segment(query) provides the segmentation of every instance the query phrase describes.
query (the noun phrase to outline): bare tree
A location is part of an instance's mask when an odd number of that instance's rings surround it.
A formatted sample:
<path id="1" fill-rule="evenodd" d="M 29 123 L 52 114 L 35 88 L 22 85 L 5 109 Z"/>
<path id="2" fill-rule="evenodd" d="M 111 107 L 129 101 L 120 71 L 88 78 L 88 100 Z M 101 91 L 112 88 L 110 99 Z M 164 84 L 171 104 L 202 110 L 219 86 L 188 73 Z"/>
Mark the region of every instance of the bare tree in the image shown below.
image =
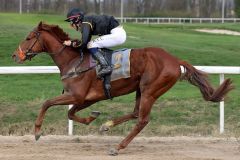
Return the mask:
<path id="1" fill-rule="evenodd" d="M 201 0 L 194 0 L 194 9 L 195 15 L 196 17 L 200 17 L 200 2 L 199 1 Z"/>
<path id="2" fill-rule="evenodd" d="M 94 0 L 94 5 L 95 13 L 99 14 L 100 12 L 100 0 Z"/>
<path id="3" fill-rule="evenodd" d="M 144 15 L 145 11 L 145 7 L 143 6 L 145 6 L 145 2 L 147 1 L 144 0 L 136 0 L 136 6 L 137 14 Z"/>
<path id="4" fill-rule="evenodd" d="M 124 0 L 124 16 L 179 16 L 204 17 L 221 17 L 221 8 L 222 0 Z M 93 14 L 94 13 L 98 14 L 103 13 L 110 14 L 116 16 L 120 16 L 120 6 L 121 0 L 22 0 L 22 4 L 23 12 L 27 12 L 29 8 L 29 13 L 36 12 L 41 12 L 61 14 L 65 14 L 69 8 L 77 7 L 83 9 L 85 12 Z M 19 0 L 0 0 L 0 12 L 19 12 Z M 234 5 L 238 0 L 225 0 L 226 4 L 226 13 L 225 17 L 229 17 L 233 16 Z"/>

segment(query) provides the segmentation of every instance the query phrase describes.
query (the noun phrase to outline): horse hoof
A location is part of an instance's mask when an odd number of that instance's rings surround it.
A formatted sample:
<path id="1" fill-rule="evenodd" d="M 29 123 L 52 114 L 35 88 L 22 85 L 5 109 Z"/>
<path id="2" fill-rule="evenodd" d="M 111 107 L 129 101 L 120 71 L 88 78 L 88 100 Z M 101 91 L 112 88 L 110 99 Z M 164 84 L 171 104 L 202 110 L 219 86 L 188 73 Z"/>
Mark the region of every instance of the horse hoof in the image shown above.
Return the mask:
<path id="1" fill-rule="evenodd" d="M 35 135 L 35 140 L 38 141 L 42 134 L 41 132 L 37 133 Z"/>
<path id="2" fill-rule="evenodd" d="M 106 132 L 110 130 L 110 127 L 104 124 L 100 127 L 99 132 L 102 133 Z"/>
<path id="3" fill-rule="evenodd" d="M 92 111 L 90 116 L 96 118 L 101 114 L 99 111 Z"/>
<path id="4" fill-rule="evenodd" d="M 118 154 L 118 150 L 114 148 L 112 148 L 110 149 L 108 154 L 112 156 L 117 156 Z"/>

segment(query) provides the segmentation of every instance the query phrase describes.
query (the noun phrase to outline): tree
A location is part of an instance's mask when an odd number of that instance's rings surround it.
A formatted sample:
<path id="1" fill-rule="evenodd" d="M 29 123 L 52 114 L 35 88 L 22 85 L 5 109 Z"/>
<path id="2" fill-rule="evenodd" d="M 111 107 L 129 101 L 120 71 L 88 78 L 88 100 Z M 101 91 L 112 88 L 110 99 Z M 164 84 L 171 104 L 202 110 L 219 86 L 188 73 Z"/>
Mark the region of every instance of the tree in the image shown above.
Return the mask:
<path id="1" fill-rule="evenodd" d="M 95 13 L 99 14 L 100 12 L 100 2 L 101 4 L 100 0 L 94 0 L 94 5 Z"/>
<path id="2" fill-rule="evenodd" d="M 235 15 L 238 17 L 240 17 L 240 0 L 235 0 Z"/>
<path id="3" fill-rule="evenodd" d="M 200 4 L 199 0 L 194 0 L 195 12 L 196 17 L 200 17 Z"/>
<path id="4" fill-rule="evenodd" d="M 136 8 L 137 14 L 139 14 L 143 15 L 144 13 L 144 8 L 143 10 L 144 6 L 144 0 L 137 0 L 136 3 Z"/>

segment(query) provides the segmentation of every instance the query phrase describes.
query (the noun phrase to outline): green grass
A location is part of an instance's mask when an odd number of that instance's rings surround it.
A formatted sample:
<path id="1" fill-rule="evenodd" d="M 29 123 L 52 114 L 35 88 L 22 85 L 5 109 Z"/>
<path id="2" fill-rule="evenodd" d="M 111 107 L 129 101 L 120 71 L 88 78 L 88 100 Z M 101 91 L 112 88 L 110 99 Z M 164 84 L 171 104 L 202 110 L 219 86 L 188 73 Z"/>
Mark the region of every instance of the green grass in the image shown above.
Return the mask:
<path id="1" fill-rule="evenodd" d="M 240 31 L 240 24 L 180 24 L 172 25 L 162 24 L 158 25 L 134 24 L 123 24 L 128 34 L 128 41 L 121 47 L 134 48 L 138 48 L 152 46 L 163 48 L 179 58 L 188 61 L 194 65 L 240 66 L 240 53 L 239 36 L 219 35 L 195 32 L 194 29 L 199 28 L 209 28 L 228 29 L 236 31 Z M 172 89 L 160 98 L 154 105 L 151 115 L 151 122 L 141 134 L 146 135 L 162 136 L 183 135 L 218 135 L 219 111 L 218 104 L 204 102 L 200 94 L 198 89 L 185 82 L 178 82 Z M 17 135 L 30 134 L 33 132 L 33 125 L 42 103 L 47 99 L 61 94 L 62 86 L 59 75 L 55 74 L 30 74 L 28 75 L 0 75 L 0 134 L 5 135 L 13 134 Z M 18 45 L 34 27 L 36 27 L 40 20 L 52 24 L 58 24 L 68 33 L 73 37 L 80 37 L 79 33 L 72 30 L 68 27 L 68 24 L 63 21 L 64 17 L 51 15 L 39 15 L 31 14 L 27 15 L 7 14 L 0 13 L 0 66 L 18 66 L 11 60 L 11 55 Z M 99 110 L 103 114 L 94 122 L 90 126 L 74 123 L 75 134 L 97 134 L 98 127 L 107 120 L 131 112 L 134 106 L 134 101 L 135 93 L 129 95 L 115 98 L 113 101 L 102 101 L 78 113 L 81 117 L 87 117 L 92 110 Z M 240 109 L 239 105 L 240 99 L 240 75 L 228 75 L 235 83 L 236 89 L 230 93 L 225 105 L 226 135 L 239 135 L 240 131 Z M 43 130 L 45 134 L 67 134 L 67 107 L 61 106 L 50 108 L 43 123 Z M 114 135 L 126 135 L 137 121 L 131 121 L 111 129 L 109 134 Z M 26 65 L 54 65 L 48 55 L 41 55 L 19 66 Z M 211 82 L 216 86 L 218 84 L 218 76 L 210 75 Z"/>

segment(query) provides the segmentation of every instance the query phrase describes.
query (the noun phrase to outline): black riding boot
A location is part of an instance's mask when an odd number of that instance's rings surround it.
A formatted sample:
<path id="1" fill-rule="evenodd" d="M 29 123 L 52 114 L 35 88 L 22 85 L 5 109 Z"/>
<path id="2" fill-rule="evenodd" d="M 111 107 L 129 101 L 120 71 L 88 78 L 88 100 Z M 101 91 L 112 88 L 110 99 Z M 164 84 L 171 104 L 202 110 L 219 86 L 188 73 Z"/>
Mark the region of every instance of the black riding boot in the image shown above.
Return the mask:
<path id="1" fill-rule="evenodd" d="M 97 74 L 99 74 L 97 75 L 101 77 L 103 76 L 111 73 L 112 72 L 112 68 L 107 62 L 103 55 L 98 51 L 96 53 L 92 54 L 94 59 L 98 61 L 100 63 L 100 67 L 101 67 Z"/>

